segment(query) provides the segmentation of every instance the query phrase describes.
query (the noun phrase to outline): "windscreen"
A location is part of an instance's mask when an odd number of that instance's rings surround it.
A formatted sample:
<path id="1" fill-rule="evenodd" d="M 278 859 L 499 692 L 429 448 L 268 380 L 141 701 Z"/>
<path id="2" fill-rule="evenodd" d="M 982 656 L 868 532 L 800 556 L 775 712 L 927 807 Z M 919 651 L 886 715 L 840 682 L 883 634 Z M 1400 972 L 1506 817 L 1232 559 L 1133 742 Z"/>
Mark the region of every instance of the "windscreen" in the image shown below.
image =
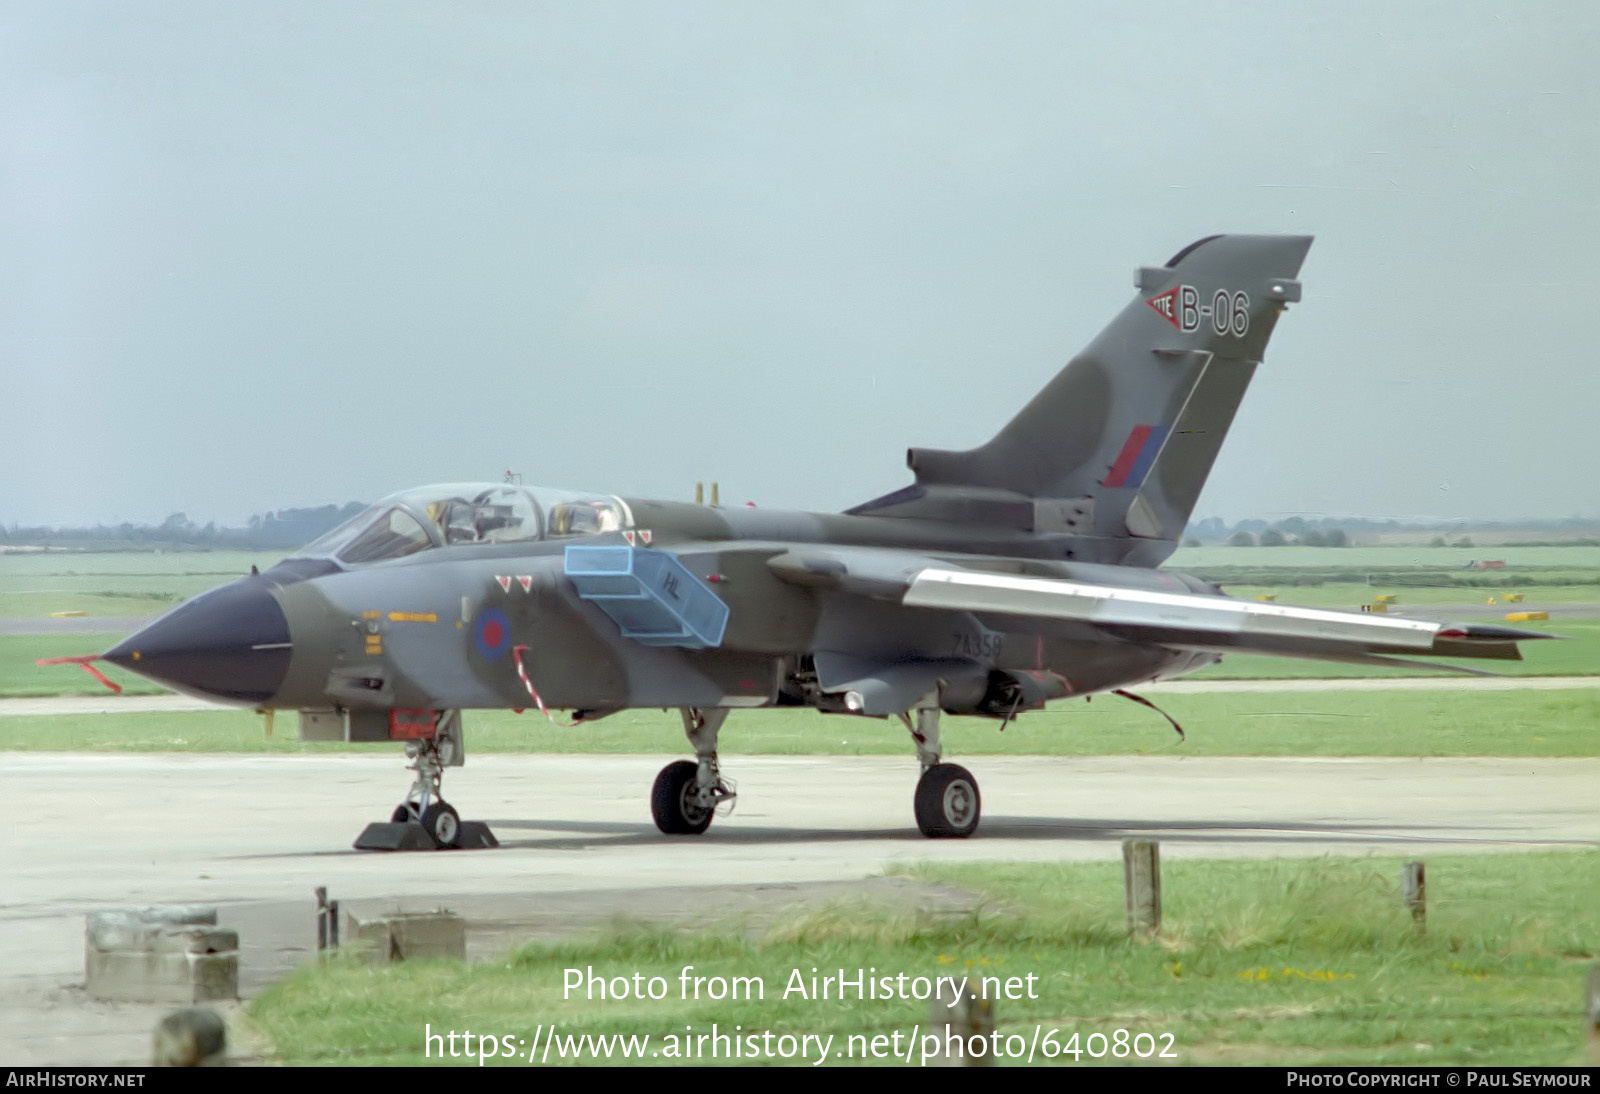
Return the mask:
<path id="1" fill-rule="evenodd" d="M 348 564 L 360 564 L 402 557 L 432 546 L 432 541 L 423 525 L 403 508 L 392 508 L 383 514 L 337 554 L 338 561 Z"/>

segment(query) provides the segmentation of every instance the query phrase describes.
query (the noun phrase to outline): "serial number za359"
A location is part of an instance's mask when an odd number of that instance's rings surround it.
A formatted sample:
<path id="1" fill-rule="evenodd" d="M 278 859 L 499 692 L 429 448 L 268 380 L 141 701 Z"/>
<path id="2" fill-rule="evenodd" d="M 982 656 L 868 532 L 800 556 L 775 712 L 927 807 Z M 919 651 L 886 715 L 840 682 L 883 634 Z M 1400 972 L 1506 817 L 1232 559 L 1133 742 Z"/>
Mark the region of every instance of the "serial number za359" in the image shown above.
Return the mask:
<path id="1" fill-rule="evenodd" d="M 1199 291 L 1191 285 L 1179 285 L 1147 301 L 1148 305 L 1172 325 L 1184 333 L 1191 333 L 1198 330 L 1203 320 L 1208 320 L 1215 335 L 1241 337 L 1247 335 L 1250 320 L 1248 295 L 1242 291 L 1217 290 L 1208 304 L 1201 305 Z"/>
<path id="2" fill-rule="evenodd" d="M 1085 1037 L 1074 1031 L 1064 1041 L 1060 1040 L 1063 1030 L 1053 1030 L 1045 1036 L 1038 1048 L 1045 1058 L 1070 1057 L 1079 1061 L 1085 1056 L 1095 1059 L 1110 1058 L 1178 1058 L 1173 1050 L 1175 1037 L 1172 1033 L 1154 1034 L 1142 1032 L 1135 1035 L 1124 1029 L 1117 1029 L 1110 1035 L 1099 1032 L 1090 1033 Z"/>
<path id="3" fill-rule="evenodd" d="M 960 632 L 952 635 L 951 656 L 959 658 L 967 658 L 983 661 L 993 661 L 999 657 L 1003 648 L 1004 636 L 998 633 L 986 631 L 974 632 Z"/>

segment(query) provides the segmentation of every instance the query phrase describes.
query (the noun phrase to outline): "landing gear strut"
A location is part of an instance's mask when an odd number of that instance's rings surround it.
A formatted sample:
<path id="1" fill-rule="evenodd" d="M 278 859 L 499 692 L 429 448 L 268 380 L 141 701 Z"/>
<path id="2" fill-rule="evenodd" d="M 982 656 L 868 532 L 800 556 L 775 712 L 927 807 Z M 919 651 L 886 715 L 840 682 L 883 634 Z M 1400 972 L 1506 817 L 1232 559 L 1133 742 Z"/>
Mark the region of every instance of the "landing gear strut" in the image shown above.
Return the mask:
<path id="1" fill-rule="evenodd" d="M 718 807 L 726 804 L 730 811 L 736 797 L 735 784 L 721 775 L 717 755 L 718 735 L 728 713 L 727 708 L 683 708 L 681 712 L 685 733 L 697 756 L 697 761 L 676 761 L 663 768 L 656 778 L 651 795 L 652 816 L 659 830 L 666 834 L 698 835 L 707 829 Z"/>
<path id="2" fill-rule="evenodd" d="M 460 831 L 460 819 L 456 810 L 441 798 L 442 770 L 452 758 L 449 751 L 453 742 L 446 737 L 442 756 L 439 738 L 407 741 L 405 748 L 407 758 L 413 761 L 407 768 L 417 773 L 406 799 L 392 812 L 391 823 L 418 822 L 427 834 L 439 848 L 456 847 Z"/>
<path id="3" fill-rule="evenodd" d="M 914 796 L 914 810 L 919 830 L 929 838 L 963 838 L 971 835 L 977 828 L 981 812 L 981 800 L 976 779 L 962 766 L 942 763 L 939 730 L 940 711 L 936 708 L 916 709 L 914 722 L 909 714 L 900 715 L 915 743 L 922 772 Z"/>
<path id="4" fill-rule="evenodd" d="M 392 812 L 389 822 L 369 824 L 353 846 L 363 850 L 427 850 L 496 847 L 498 842 L 485 824 L 461 820 L 455 808 L 442 799 L 442 769 L 464 763 L 464 754 L 459 711 L 446 711 L 439 715 L 436 728 L 431 736 L 406 740 L 405 753 L 415 777 L 406 797 Z"/>

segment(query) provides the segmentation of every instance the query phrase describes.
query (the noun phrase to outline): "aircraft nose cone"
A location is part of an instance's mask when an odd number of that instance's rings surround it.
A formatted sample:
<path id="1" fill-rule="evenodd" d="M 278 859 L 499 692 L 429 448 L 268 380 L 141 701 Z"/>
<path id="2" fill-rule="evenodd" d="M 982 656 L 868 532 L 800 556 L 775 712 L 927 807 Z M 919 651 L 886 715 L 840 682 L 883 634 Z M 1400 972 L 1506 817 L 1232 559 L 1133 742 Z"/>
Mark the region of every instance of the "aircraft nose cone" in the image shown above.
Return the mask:
<path id="1" fill-rule="evenodd" d="M 282 683 L 291 658 L 289 623 L 270 590 L 270 584 L 253 576 L 210 591 L 165 614 L 103 655 L 103 659 L 189 694 L 205 698 L 254 703 L 269 702 Z"/>

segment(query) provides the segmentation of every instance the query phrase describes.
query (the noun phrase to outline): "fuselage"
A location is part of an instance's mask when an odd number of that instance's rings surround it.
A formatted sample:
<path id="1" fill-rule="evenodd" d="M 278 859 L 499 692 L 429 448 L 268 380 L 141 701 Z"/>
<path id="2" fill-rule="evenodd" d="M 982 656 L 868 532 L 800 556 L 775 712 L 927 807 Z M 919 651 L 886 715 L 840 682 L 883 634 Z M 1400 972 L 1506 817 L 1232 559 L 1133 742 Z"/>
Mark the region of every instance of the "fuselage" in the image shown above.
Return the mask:
<path id="1" fill-rule="evenodd" d="M 1020 686 L 1028 701 L 1092 692 L 1194 670 L 1216 657 L 1115 639 L 1078 625 L 915 609 L 796 572 L 809 550 L 845 551 L 867 571 L 881 565 L 888 588 L 907 554 L 955 566 L 1168 592 L 1218 593 L 1198 578 L 1148 568 L 1080 561 L 1099 552 L 1083 537 L 917 519 L 711 506 L 501 485 L 472 484 L 416 490 L 387 499 L 273 568 L 211 591 L 173 610 L 106 654 L 106 658 L 186 692 L 266 709 L 435 709 L 520 708 L 540 703 L 593 717 L 631 707 L 748 707 L 804 705 L 842 712 L 850 708 L 818 672 L 817 655 L 856 663 L 950 663 L 940 688 L 946 710 L 998 714 Z M 714 647 L 643 643 L 625 635 L 615 613 L 579 593 L 568 573 L 568 548 L 587 546 L 670 553 L 686 574 L 726 605 L 726 625 Z"/>

